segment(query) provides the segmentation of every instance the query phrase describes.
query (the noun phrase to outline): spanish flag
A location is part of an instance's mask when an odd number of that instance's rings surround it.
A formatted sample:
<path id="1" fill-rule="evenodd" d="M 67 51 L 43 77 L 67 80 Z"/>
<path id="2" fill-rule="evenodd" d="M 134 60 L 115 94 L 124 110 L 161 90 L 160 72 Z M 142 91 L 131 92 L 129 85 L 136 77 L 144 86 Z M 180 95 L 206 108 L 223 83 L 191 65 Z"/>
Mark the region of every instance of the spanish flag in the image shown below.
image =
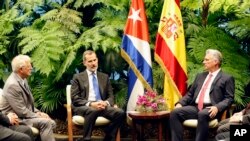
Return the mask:
<path id="1" fill-rule="evenodd" d="M 186 57 L 185 42 L 183 24 L 180 9 L 180 4 L 179 0 L 165 0 L 164 3 L 162 12 L 156 37 L 155 50 L 155 59 L 159 64 L 163 70 L 165 74 L 164 83 L 164 96 L 166 99 L 169 110 L 171 110 L 174 108 L 174 104 L 186 93 L 187 87 L 187 82 Z"/>

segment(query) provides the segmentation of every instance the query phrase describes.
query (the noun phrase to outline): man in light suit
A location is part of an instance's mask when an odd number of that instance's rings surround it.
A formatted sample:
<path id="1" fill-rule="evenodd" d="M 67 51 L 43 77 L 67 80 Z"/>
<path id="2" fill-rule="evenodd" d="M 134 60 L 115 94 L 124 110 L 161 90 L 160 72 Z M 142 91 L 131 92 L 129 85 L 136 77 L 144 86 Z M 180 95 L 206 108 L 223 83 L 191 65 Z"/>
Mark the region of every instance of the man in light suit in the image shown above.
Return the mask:
<path id="1" fill-rule="evenodd" d="M 233 114 L 233 116 L 224 120 L 220 121 L 217 131 L 216 140 L 221 141 L 230 141 L 230 125 L 250 125 L 250 103 L 248 103 L 248 104 L 245 109 L 244 109 L 239 112 Z"/>
<path id="2" fill-rule="evenodd" d="M 73 112 L 84 117 L 86 121 L 83 126 L 84 133 L 83 134 L 83 141 L 91 141 L 91 134 L 96 120 L 98 116 L 102 116 L 110 120 L 111 122 L 109 126 L 105 131 L 104 141 L 114 141 L 115 139 L 118 128 L 120 127 L 125 116 L 124 111 L 118 108 L 111 107 L 114 105 L 114 101 L 113 90 L 108 75 L 97 71 L 98 65 L 98 59 L 95 52 L 88 50 L 83 53 L 83 63 L 86 67 L 86 71 L 74 75 L 73 77 L 71 89 L 71 93 Z M 93 84 L 95 80 L 92 79 L 97 79 L 98 86 L 96 86 Z"/>
<path id="3" fill-rule="evenodd" d="M 16 113 L 19 118 L 20 118 L 22 123 L 31 126 L 36 127 L 40 132 L 40 136 L 42 141 L 55 141 L 53 134 L 53 129 L 55 126 L 55 122 L 45 113 L 40 111 L 36 108 L 34 106 L 34 100 L 26 78 L 30 76 L 31 74 L 32 69 L 31 60 L 29 56 L 25 55 L 19 55 L 13 58 L 12 63 L 11 62 L 13 72 L 11 74 L 6 81 L 3 90 L 3 95 L 2 99 L 0 103 L 0 110 L 5 113 L 9 113 L 11 112 Z"/>
<path id="4" fill-rule="evenodd" d="M 33 141 L 33 134 L 31 128 L 27 126 L 23 125 L 18 125 L 19 123 L 17 115 L 14 113 L 9 113 L 8 115 L 4 115 L 0 110 L 0 141 Z"/>
<path id="5" fill-rule="evenodd" d="M 184 120 L 191 119 L 198 119 L 198 123 L 196 131 L 196 136 L 195 141 L 206 141 L 208 138 L 208 133 L 209 127 L 208 125 L 209 121 L 215 118 L 219 118 L 223 111 L 232 104 L 234 97 L 235 86 L 233 77 L 227 74 L 223 73 L 221 69 L 222 57 L 221 53 L 217 50 L 212 49 L 208 49 L 203 62 L 206 72 L 201 73 L 197 75 L 193 83 L 189 89 L 185 96 L 184 96 L 177 102 L 174 110 L 170 114 L 170 119 L 171 135 L 172 141 L 183 141 L 183 127 L 182 125 Z M 203 104 L 199 104 L 201 99 Z"/>

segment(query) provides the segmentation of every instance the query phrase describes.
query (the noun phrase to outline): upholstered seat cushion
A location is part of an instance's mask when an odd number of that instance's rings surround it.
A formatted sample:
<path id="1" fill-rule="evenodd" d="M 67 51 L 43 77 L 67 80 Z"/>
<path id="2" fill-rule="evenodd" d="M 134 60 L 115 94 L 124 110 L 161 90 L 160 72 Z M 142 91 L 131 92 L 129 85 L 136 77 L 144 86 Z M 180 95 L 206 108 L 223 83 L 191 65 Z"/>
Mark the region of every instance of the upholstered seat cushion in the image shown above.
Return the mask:
<path id="1" fill-rule="evenodd" d="M 35 136 L 39 135 L 39 130 L 38 129 L 34 127 L 30 127 L 32 131 Z"/>
<path id="2" fill-rule="evenodd" d="M 3 98 L 2 97 L 3 90 L 0 88 L 0 102 L 1 102 Z"/>
<path id="3" fill-rule="evenodd" d="M 132 126 L 132 118 L 131 117 L 127 115 L 127 116 L 126 120 L 128 125 L 131 126 Z"/>
<path id="4" fill-rule="evenodd" d="M 106 125 L 110 123 L 110 120 L 107 119 L 103 117 L 98 117 L 95 123 L 95 126 L 101 126 Z M 79 125 L 83 125 L 85 120 L 84 117 L 78 115 L 74 115 L 76 116 L 73 116 L 72 120 L 74 124 Z"/>
<path id="5" fill-rule="evenodd" d="M 187 119 L 189 120 L 185 120 L 183 123 L 184 126 L 189 127 L 196 128 L 198 123 L 198 120 L 196 119 Z M 209 124 L 209 128 L 214 128 L 218 126 L 218 120 L 216 119 L 214 119 L 210 121 Z"/>

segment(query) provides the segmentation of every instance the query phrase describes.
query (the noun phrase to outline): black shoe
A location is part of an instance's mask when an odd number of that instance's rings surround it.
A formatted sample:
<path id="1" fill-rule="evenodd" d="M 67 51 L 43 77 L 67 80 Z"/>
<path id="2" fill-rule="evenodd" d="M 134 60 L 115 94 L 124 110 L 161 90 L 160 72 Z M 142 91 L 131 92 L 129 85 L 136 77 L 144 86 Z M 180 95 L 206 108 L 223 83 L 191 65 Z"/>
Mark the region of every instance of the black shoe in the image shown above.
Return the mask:
<path id="1" fill-rule="evenodd" d="M 103 140 L 104 141 L 115 141 L 115 138 L 113 138 L 110 136 L 105 136 Z"/>

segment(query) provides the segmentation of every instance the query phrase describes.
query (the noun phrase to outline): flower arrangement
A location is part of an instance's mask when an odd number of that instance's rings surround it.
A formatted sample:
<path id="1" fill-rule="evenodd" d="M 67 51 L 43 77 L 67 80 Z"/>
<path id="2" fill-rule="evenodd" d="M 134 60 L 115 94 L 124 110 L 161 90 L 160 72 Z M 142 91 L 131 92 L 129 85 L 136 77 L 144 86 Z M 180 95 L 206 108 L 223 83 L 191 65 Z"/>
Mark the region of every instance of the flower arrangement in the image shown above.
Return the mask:
<path id="1" fill-rule="evenodd" d="M 157 95 L 157 93 L 153 91 L 147 91 L 142 95 L 138 96 L 137 103 L 136 101 L 136 106 L 135 110 L 141 112 L 153 112 L 162 111 L 167 109 L 165 100 L 163 96 L 161 95 Z"/>

